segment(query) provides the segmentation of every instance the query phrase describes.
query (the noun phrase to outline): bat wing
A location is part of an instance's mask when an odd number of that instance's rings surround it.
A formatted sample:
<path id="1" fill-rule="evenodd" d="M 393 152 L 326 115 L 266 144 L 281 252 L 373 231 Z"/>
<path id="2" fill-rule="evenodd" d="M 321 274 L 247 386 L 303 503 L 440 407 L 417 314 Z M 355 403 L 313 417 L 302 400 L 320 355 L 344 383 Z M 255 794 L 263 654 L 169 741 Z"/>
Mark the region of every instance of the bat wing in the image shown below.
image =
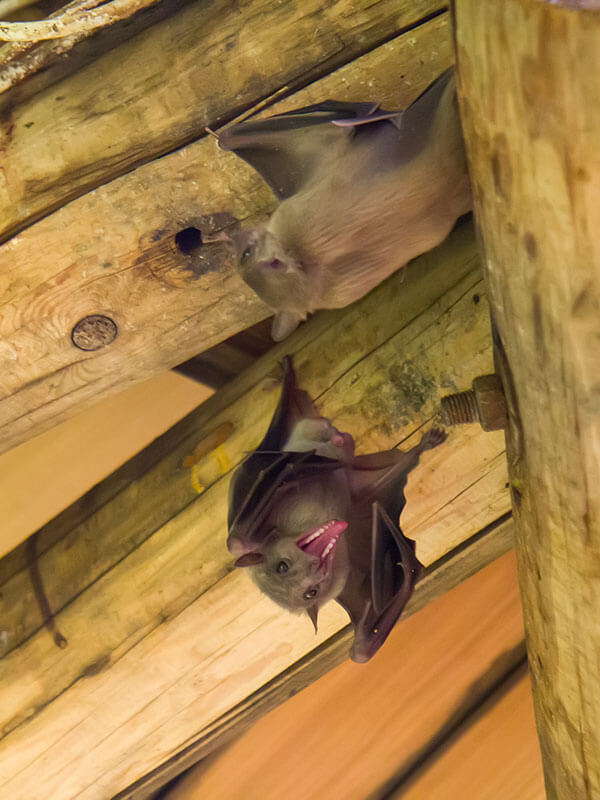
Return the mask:
<path id="1" fill-rule="evenodd" d="M 275 503 L 300 480 L 307 475 L 339 469 L 343 466 L 342 462 L 320 456 L 311 451 L 303 452 L 285 452 L 283 448 L 295 424 L 302 418 L 315 416 L 315 411 L 310 395 L 298 387 L 291 357 L 287 356 L 283 359 L 284 378 L 281 396 L 267 433 L 258 447 L 237 469 L 230 484 L 228 508 L 229 549 L 237 555 L 258 550 L 264 543 L 266 534 L 263 524 Z"/>
<path id="2" fill-rule="evenodd" d="M 230 127 L 219 134 L 219 146 L 225 150 L 232 150 L 258 171 L 280 200 L 290 197 L 306 184 L 324 162 L 331 160 L 352 136 L 356 127 L 395 117 L 399 113 L 381 111 L 375 103 L 348 103 L 329 100 L 319 104 L 306 107 L 264 119 L 246 121 Z"/>
<path id="3" fill-rule="evenodd" d="M 303 479 L 345 468 L 342 462 L 317 455 L 313 452 L 254 453 L 238 469 L 230 485 L 229 516 L 228 522 L 229 532 L 227 545 L 231 552 L 238 555 L 259 550 L 268 539 L 270 532 L 265 525 L 271 511 L 287 492 L 297 490 Z"/>
<path id="4" fill-rule="evenodd" d="M 375 502 L 372 507 L 372 542 L 370 596 L 363 604 L 360 618 L 354 613 L 355 636 L 350 658 L 358 662 L 368 661 L 382 645 L 400 616 L 413 591 L 415 584 L 423 572 L 423 567 L 415 555 L 415 543 L 404 535 L 399 527 L 380 504 Z M 347 603 L 356 607 L 356 600 L 347 597 Z"/>
<path id="5" fill-rule="evenodd" d="M 279 402 L 265 436 L 259 445 L 256 452 L 273 451 L 282 451 L 285 442 L 289 439 L 292 429 L 300 418 L 315 416 L 314 406 L 308 393 L 298 387 L 292 357 L 287 354 L 282 361 L 283 375 L 283 384 Z"/>
<path id="6" fill-rule="evenodd" d="M 337 600 L 348 610 L 355 629 L 355 638 L 351 653 L 352 660 L 363 662 L 369 660 L 384 642 L 404 609 L 423 570 L 415 554 L 415 543 L 404 535 L 398 524 L 399 516 L 406 502 L 404 492 L 408 474 L 417 464 L 421 453 L 442 443 L 446 434 L 438 429 L 433 429 L 424 435 L 418 445 L 407 452 L 393 450 L 356 457 L 352 465 L 351 482 L 354 502 L 359 506 L 369 503 L 371 511 L 371 541 L 370 562 L 365 586 L 349 582 Z"/>

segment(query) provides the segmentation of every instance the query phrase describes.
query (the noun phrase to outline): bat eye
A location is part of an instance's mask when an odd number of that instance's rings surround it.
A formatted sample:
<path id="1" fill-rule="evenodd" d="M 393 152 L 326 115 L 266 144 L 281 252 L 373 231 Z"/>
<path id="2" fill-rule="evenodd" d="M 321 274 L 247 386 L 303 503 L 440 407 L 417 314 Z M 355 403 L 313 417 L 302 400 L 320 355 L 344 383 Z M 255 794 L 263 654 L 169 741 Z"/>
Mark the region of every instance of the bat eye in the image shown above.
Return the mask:
<path id="1" fill-rule="evenodd" d="M 248 245 L 242 253 L 241 257 L 242 261 L 246 260 L 251 256 L 253 247 Z"/>
<path id="2" fill-rule="evenodd" d="M 276 570 L 278 574 L 284 574 L 288 572 L 289 568 L 289 564 L 285 561 L 281 560 L 277 565 Z"/>
<path id="3" fill-rule="evenodd" d="M 318 591 L 318 589 L 314 587 L 313 587 L 309 589 L 304 593 L 303 597 L 308 600 L 312 599 L 317 595 Z"/>

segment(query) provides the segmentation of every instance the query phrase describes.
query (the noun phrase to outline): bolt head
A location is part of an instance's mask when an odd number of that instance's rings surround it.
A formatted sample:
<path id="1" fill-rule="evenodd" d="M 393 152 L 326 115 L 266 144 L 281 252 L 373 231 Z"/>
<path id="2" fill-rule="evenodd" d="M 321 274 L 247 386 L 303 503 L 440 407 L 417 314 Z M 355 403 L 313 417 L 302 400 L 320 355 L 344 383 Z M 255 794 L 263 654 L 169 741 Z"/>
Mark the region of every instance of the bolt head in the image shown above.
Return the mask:
<path id="1" fill-rule="evenodd" d="M 508 423 L 507 405 L 501 381 L 498 375 L 493 374 L 478 377 L 474 379 L 472 386 L 476 399 L 481 426 L 486 431 L 505 429 Z"/>

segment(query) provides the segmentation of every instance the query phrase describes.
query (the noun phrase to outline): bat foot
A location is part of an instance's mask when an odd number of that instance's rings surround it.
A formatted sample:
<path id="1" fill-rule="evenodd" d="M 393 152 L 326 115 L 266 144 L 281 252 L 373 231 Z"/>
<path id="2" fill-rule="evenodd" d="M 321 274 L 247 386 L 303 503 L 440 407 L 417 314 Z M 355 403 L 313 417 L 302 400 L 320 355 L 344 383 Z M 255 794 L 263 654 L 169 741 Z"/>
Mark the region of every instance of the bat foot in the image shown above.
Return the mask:
<path id="1" fill-rule="evenodd" d="M 433 428 L 424 434 L 419 445 L 421 452 L 423 452 L 429 449 L 433 449 L 441 444 L 446 440 L 447 436 L 446 432 L 439 428 Z"/>

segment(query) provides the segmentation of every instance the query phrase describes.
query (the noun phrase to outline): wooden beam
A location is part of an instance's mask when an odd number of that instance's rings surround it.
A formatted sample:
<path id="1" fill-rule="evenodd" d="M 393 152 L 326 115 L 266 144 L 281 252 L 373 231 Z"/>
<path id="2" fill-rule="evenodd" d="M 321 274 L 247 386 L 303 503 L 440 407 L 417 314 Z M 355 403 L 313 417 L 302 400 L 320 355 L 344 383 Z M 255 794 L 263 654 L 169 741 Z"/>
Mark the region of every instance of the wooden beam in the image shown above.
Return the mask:
<path id="1" fill-rule="evenodd" d="M 362 452 L 415 441 L 436 414 L 441 394 L 468 386 L 473 376 L 491 371 L 492 356 L 487 305 L 471 226 L 463 223 L 440 248 L 410 264 L 405 277 L 395 275 L 350 309 L 318 315 L 38 534 L 38 565 L 58 627 L 69 646 L 59 650 L 41 624 L 24 561 L 23 548 L 0 562 L 1 615 L 3 625 L 0 694 L 0 772 L 4 794 L 31 794 L 41 782 L 52 797 L 84 796 L 93 790 L 111 797 L 176 755 L 192 742 L 216 742 L 220 721 L 346 625 L 345 614 L 333 603 L 325 609 L 318 637 L 304 620 L 280 610 L 258 592 L 241 570 L 234 570 L 224 542 L 228 472 L 260 440 L 280 392 L 278 361 L 286 351 L 294 354 L 299 379 L 340 429 L 352 431 Z M 451 431 L 448 444 L 429 453 L 409 480 L 403 530 L 418 541 L 417 551 L 422 561 L 430 565 L 503 516 L 508 511 L 503 433 L 485 434 L 473 425 Z M 339 658 L 348 648 L 340 639 L 329 645 L 323 659 Z M 219 451 L 206 452 L 208 442 L 223 441 Z"/>
<path id="2" fill-rule="evenodd" d="M 600 796 L 600 682 L 598 677 L 600 582 L 600 183 L 600 10 L 597 3 L 550 3 L 531 0 L 456 0 L 456 38 L 461 103 L 492 314 L 497 328 L 498 358 L 510 407 L 508 450 L 521 585 L 537 721 L 549 799 L 581 800 Z"/>
<path id="3" fill-rule="evenodd" d="M 459 796 L 476 798 L 480 800 L 495 800 L 499 797 L 509 800 L 539 800 L 543 792 L 543 782 L 541 765 L 535 732 L 530 683 L 525 663 L 514 671 L 488 700 L 474 717 L 466 722 L 447 745 L 408 782 L 384 797 L 389 800 L 445 800 L 449 797 Z"/>
<path id="4" fill-rule="evenodd" d="M 0 316 L 0 452 L 58 423 L 83 406 L 122 387 L 180 363 L 269 315 L 269 310 L 239 278 L 227 246 L 219 244 L 182 253 L 175 240 L 176 233 L 191 226 L 205 231 L 234 218 L 244 220 L 272 209 L 273 197 L 256 173 L 233 154 L 219 151 L 211 137 L 204 136 L 186 147 L 143 166 L 84 195 L 17 235 L 0 247 L 2 312 Z M 451 62 L 451 45 L 446 14 L 386 43 L 273 107 L 274 112 L 336 96 L 350 100 L 372 96 L 391 106 L 404 106 Z M 90 137 L 83 122 L 65 111 L 56 120 L 42 102 L 44 124 L 76 131 L 81 160 L 64 157 L 78 176 L 98 135 L 106 152 L 105 135 L 119 144 L 113 150 L 122 169 L 126 140 L 137 153 L 136 138 L 145 127 L 172 120 L 171 107 L 178 93 L 157 94 L 149 89 L 147 110 L 123 102 L 123 96 L 106 117 L 90 117 Z M 398 13 L 397 3 L 366 4 L 360 14 L 354 3 L 327 4 L 327 14 L 335 8 L 341 19 L 327 28 L 319 28 L 315 39 L 351 58 L 359 41 L 366 48 L 378 37 L 396 32 L 383 8 L 392 7 L 399 25 L 409 12 Z M 3 154 L 2 164 L 8 172 L 7 206 L 18 208 L 19 187 L 36 164 L 59 170 L 56 181 L 71 185 L 52 144 L 39 138 L 35 149 Z M 203 28 L 197 20 L 183 40 L 194 37 L 193 60 L 206 50 L 216 27 L 220 42 L 231 24 L 243 25 L 236 15 L 225 15 L 225 29 L 217 12 L 221 3 L 194 3 L 192 7 L 217 16 Z M 72 333 L 80 319 L 96 315 L 109 318 L 101 332 L 113 335 L 98 339 L 98 350 L 80 350 L 73 344 Z M 230 56 L 219 66 L 230 105 L 239 81 L 248 80 L 248 73 Z M 91 84 L 98 90 L 99 80 L 84 71 L 71 79 L 77 83 L 68 102 L 81 110 Z M 268 16 L 257 15 L 251 26 L 234 30 L 243 38 L 253 36 L 257 25 L 266 36 Z M 41 174 L 28 178 L 27 187 L 36 183 L 54 193 L 51 179 Z M 210 94 L 220 79 L 204 75 L 203 91 Z M 267 3 L 275 14 L 300 5 Z M 126 81 L 128 73 L 119 49 L 113 54 Z M 343 25 L 351 25 L 354 45 L 346 47 Z M 244 14 L 264 8 L 258 1 L 243 5 Z M 271 61 L 257 58 L 257 69 L 275 70 Z M 190 96 L 181 99 L 181 108 L 196 108 Z M 142 58 L 135 50 L 136 64 L 154 62 L 148 54 Z M 275 53 L 279 46 L 268 34 L 268 52 Z M 202 124 L 217 118 L 223 110 L 201 117 Z M 307 15 L 314 3 L 301 4 Z M 154 108 L 166 108 L 165 115 L 155 114 Z M 158 76 L 150 87 L 164 85 Z M 265 75 L 260 74 L 253 99 Z M 401 8 L 414 8 L 415 3 L 402 3 Z M 171 27 L 166 34 L 178 41 Z M 26 114 L 21 122 L 35 121 Z M 136 83 L 130 92 L 140 93 Z M 61 83 L 51 88 L 57 94 Z"/>
<path id="5" fill-rule="evenodd" d="M 159 4 L 158 11 L 171 14 L 164 20 L 151 8 L 139 13 L 156 23 L 129 40 L 117 39 L 117 46 L 105 53 L 102 39 L 98 44 L 98 57 L 85 64 L 73 53 L 76 70 L 47 86 L 34 83 L 32 94 L 26 85 L 37 71 L 56 66 L 64 72 L 70 49 L 68 44 L 34 62 L 33 70 L 19 70 L 23 56 L 19 53 L 0 68 L 0 115 L 3 137 L 3 181 L 0 185 L 0 238 L 4 238 L 71 199 L 154 158 L 203 136 L 205 126 L 216 126 L 285 89 L 286 95 L 314 81 L 445 8 L 441 0 L 382 0 L 374 5 L 368 0 L 341 0 L 327 4 L 314 0 L 274 4 L 268 0 L 254 0 L 232 7 L 230 0 L 180 2 Z"/>

